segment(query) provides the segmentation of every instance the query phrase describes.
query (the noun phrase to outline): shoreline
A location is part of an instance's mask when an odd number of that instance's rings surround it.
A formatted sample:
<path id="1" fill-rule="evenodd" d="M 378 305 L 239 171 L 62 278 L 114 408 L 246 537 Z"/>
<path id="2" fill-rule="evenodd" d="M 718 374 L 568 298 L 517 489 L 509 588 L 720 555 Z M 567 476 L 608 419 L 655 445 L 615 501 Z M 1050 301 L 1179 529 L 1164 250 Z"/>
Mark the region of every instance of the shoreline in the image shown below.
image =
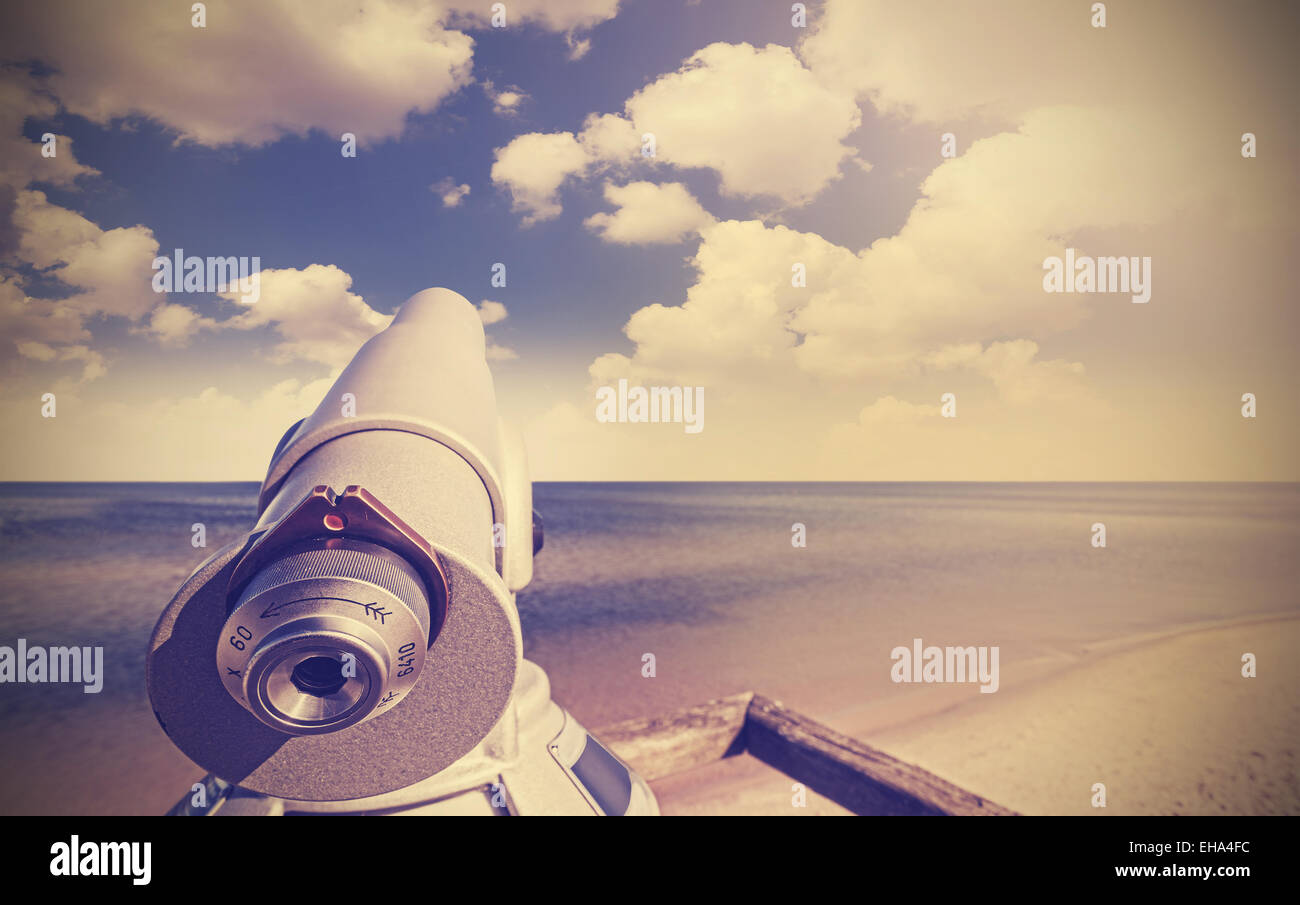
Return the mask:
<path id="1" fill-rule="evenodd" d="M 1021 661 L 1001 670 L 999 691 L 992 695 L 981 695 L 976 686 L 940 684 L 906 686 L 907 693 L 888 700 L 877 699 L 859 704 L 826 708 L 814 701 L 812 707 L 793 700 L 785 702 L 848 735 L 865 740 L 869 734 L 900 730 L 917 723 L 944 715 L 979 701 L 997 699 L 1008 693 L 1038 686 L 1101 662 L 1106 658 L 1157 646 L 1187 636 L 1270 623 L 1300 622 L 1300 613 L 1278 611 L 1272 613 L 1218 620 L 1211 620 L 1080 644 L 1074 649 Z M 922 699 L 908 702 L 907 697 Z"/>

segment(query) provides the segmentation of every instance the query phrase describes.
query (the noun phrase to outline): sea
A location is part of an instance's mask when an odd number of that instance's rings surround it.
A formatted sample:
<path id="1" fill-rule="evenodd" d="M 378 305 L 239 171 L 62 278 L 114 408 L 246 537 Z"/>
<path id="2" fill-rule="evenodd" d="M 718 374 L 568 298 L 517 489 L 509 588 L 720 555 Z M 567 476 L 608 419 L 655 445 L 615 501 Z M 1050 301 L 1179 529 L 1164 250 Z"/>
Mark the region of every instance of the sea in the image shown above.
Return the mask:
<path id="1" fill-rule="evenodd" d="M 1001 672 L 1096 645 L 1199 625 L 1300 611 L 1300 485 L 1250 483 L 537 483 L 533 493 L 546 530 L 533 581 L 518 597 L 526 656 L 548 671 L 554 697 L 589 728 L 668 711 L 747 689 L 834 724 L 836 712 L 896 694 L 890 652 L 919 638 L 927 645 L 999 646 Z M 103 646 L 103 690 L 89 695 L 79 686 L 2 684 L 0 692 L 0 814 L 160 813 L 182 797 L 202 772 L 173 748 L 152 717 L 145 689 L 145 652 L 154 622 L 181 582 L 206 557 L 247 530 L 255 520 L 256 483 L 0 483 L 0 644 Z M 192 545 L 197 524 L 202 524 L 207 548 Z"/>

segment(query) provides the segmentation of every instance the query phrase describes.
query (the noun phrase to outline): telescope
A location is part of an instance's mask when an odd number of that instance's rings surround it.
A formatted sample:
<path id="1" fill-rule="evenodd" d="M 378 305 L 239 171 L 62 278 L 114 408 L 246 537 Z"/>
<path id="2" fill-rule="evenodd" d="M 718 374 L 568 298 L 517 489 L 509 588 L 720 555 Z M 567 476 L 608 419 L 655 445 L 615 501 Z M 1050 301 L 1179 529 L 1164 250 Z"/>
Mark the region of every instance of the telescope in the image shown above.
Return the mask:
<path id="1" fill-rule="evenodd" d="M 364 344 L 314 412 L 288 430 L 274 450 L 259 496 L 257 524 L 200 564 L 162 612 L 148 646 L 147 679 L 152 708 L 169 740 L 210 775 L 172 813 L 226 815 L 346 814 L 655 815 L 659 808 L 648 785 L 552 699 L 543 669 L 524 659 L 516 593 L 528 585 L 542 537 L 521 437 L 499 418 L 480 314 L 465 298 L 448 289 L 427 289 L 406 300 L 389 326 Z"/>

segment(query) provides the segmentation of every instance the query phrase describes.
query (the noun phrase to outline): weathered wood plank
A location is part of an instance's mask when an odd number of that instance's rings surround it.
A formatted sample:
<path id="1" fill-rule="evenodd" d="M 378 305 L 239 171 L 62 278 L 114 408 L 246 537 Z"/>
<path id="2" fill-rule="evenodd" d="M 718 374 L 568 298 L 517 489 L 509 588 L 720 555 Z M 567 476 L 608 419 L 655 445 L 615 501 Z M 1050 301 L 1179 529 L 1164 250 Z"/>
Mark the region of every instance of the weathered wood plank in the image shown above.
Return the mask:
<path id="1" fill-rule="evenodd" d="M 1015 813 L 914 766 L 793 712 L 768 699 L 755 695 L 750 703 L 745 721 L 744 744 L 749 753 L 812 789 L 860 815 L 972 815 L 1011 816 Z"/>
<path id="2" fill-rule="evenodd" d="M 593 733 L 601 743 L 648 781 L 701 766 L 742 752 L 745 720 L 753 693 L 745 692 L 657 717 L 629 720 L 597 730 Z"/>

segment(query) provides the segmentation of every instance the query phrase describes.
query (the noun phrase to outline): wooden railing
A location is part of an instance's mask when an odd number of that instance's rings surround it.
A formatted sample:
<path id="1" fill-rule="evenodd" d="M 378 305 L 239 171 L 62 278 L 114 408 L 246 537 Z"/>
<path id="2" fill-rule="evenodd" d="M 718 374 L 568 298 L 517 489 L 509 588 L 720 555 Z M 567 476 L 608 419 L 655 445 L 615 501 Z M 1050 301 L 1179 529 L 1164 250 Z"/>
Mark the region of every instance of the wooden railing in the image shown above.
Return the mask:
<path id="1" fill-rule="evenodd" d="M 837 732 L 760 695 L 745 692 L 654 718 L 629 720 L 595 731 L 597 738 L 649 782 L 745 752 L 859 815 L 965 815 L 1012 816 L 1016 813 L 965 790 L 925 770 Z"/>

